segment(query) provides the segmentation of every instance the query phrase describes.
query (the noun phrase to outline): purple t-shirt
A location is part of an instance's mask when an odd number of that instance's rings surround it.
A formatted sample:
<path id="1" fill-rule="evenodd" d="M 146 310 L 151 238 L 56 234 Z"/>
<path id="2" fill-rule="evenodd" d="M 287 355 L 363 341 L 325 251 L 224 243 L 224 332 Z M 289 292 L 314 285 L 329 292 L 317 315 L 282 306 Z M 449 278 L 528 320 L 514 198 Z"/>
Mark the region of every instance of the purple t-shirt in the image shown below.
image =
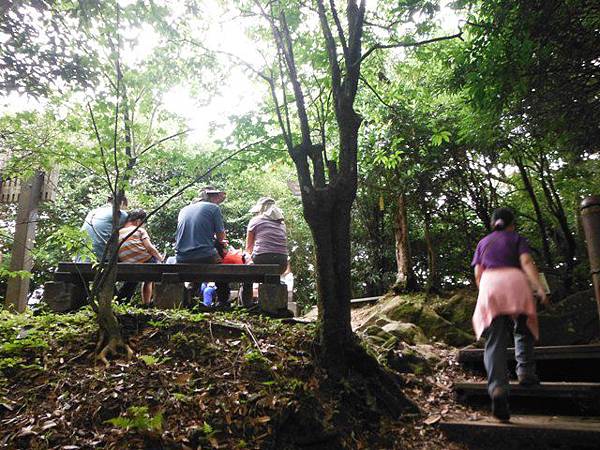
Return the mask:
<path id="1" fill-rule="evenodd" d="M 255 238 L 255 242 L 253 251 L 253 255 L 257 255 L 267 253 L 288 254 L 287 245 L 287 238 L 286 227 L 283 221 L 270 220 L 263 217 L 258 216 L 251 219 L 248 225 L 248 232 L 254 232 Z"/>
<path id="2" fill-rule="evenodd" d="M 472 262 L 472 266 L 481 265 L 487 269 L 506 267 L 513 267 L 520 268 L 520 255 L 524 253 L 531 253 L 530 247 L 526 239 L 513 231 L 495 231 L 482 239 L 478 244 Z"/>

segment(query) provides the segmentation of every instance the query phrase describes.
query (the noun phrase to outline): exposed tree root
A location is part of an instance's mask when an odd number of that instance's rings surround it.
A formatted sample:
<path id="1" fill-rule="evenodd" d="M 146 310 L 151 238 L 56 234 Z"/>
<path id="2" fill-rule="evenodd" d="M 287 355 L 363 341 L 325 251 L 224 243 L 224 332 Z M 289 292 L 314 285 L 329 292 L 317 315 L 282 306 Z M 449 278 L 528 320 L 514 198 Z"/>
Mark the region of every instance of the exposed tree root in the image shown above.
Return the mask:
<path id="1" fill-rule="evenodd" d="M 96 360 L 102 362 L 106 368 L 110 367 L 110 363 L 108 359 L 110 355 L 114 356 L 118 355 L 120 349 L 125 350 L 127 361 L 131 360 L 134 353 L 130 346 L 120 337 L 111 337 L 107 339 L 104 332 L 101 332 L 99 340 L 96 349 Z"/>
<path id="2" fill-rule="evenodd" d="M 350 364 L 350 369 L 359 373 L 367 380 L 367 386 L 372 395 L 375 397 L 380 408 L 384 409 L 389 416 L 397 418 L 404 414 L 414 414 L 419 412 L 418 407 L 403 394 L 399 378 L 390 372 L 384 367 L 360 345 L 357 342 L 348 353 Z"/>
<path id="3" fill-rule="evenodd" d="M 404 414 L 414 414 L 419 412 L 418 407 L 406 397 L 402 391 L 401 379 L 386 369 L 371 355 L 360 344 L 357 338 L 348 343 L 344 352 L 345 366 L 341 371 L 339 365 L 332 368 L 328 365 L 328 361 L 323 360 L 323 354 L 317 357 L 320 364 L 329 374 L 332 378 L 340 380 L 354 374 L 360 375 L 365 381 L 364 385 L 370 394 L 376 399 L 378 407 L 382 412 L 390 417 L 397 418 Z"/>

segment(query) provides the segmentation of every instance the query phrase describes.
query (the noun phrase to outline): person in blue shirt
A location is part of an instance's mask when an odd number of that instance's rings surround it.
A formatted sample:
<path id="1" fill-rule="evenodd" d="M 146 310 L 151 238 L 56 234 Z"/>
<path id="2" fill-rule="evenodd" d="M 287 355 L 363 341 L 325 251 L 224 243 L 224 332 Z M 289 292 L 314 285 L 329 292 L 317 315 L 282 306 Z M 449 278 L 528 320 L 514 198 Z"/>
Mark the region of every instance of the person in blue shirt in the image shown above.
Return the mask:
<path id="1" fill-rule="evenodd" d="M 214 282 L 205 283 L 207 282 L 201 284 L 201 296 L 203 300 L 203 304 L 208 307 L 212 306 L 216 303 L 217 295 L 217 288 Z"/>
<path id="2" fill-rule="evenodd" d="M 215 240 L 226 246 L 226 236 L 223 219 L 219 205 L 226 199 L 226 193 L 211 186 L 207 186 L 201 190 L 199 200 L 181 209 L 178 216 L 175 251 L 177 263 L 218 264 L 221 260 L 215 247 Z M 218 303 L 225 305 L 229 305 L 229 287 L 227 283 L 217 283 Z"/>
<path id="3" fill-rule="evenodd" d="M 91 211 L 87 215 L 81 229 L 87 232 L 92 242 L 92 249 L 98 261 L 102 260 L 106 246 L 112 234 L 112 205 L 113 197 L 109 196 L 106 204 Z M 124 210 L 127 206 L 127 198 L 123 196 L 120 207 L 120 227 L 124 224 L 127 219 L 127 214 Z"/>

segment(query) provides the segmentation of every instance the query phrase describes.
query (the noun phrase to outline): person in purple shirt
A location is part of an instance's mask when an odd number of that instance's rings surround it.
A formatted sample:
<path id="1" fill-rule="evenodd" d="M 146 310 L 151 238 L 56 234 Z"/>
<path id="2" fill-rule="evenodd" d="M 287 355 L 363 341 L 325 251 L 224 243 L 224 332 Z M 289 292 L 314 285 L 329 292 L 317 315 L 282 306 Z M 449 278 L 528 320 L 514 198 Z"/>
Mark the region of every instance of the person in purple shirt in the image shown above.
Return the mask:
<path id="1" fill-rule="evenodd" d="M 485 336 L 484 362 L 488 377 L 488 392 L 492 400 L 492 414 L 501 421 L 508 421 L 510 417 L 508 402 L 507 351 L 510 335 L 510 328 L 514 328 L 515 358 L 517 362 L 517 376 L 521 385 L 533 385 L 539 383 L 536 373 L 533 349 L 534 339 L 538 339 L 539 335 L 536 307 L 532 291 L 540 298 L 542 305 L 548 302 L 545 291 L 539 280 L 539 275 L 531 254 L 527 240 L 515 231 L 514 215 L 510 209 L 500 208 L 494 211 L 492 217 L 492 232 L 481 240 L 478 244 L 472 263 L 479 292 L 473 319 L 473 325 L 477 338 Z"/>
<path id="2" fill-rule="evenodd" d="M 288 266 L 287 232 L 282 211 L 276 205 L 275 200 L 268 197 L 261 197 L 250 211 L 254 216 L 250 221 L 247 228 L 246 245 L 245 252 L 252 256 L 252 262 L 256 264 L 275 264 L 279 266 L 281 275 L 285 272 Z M 243 284 L 242 303 L 247 306 L 252 303 L 252 284 Z"/>

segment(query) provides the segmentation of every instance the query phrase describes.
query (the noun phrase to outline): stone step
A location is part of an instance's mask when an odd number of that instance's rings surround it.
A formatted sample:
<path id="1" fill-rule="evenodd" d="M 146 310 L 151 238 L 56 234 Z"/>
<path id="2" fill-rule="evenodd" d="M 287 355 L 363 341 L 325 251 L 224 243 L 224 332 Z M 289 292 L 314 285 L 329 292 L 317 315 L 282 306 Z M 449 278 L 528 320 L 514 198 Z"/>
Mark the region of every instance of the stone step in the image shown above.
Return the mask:
<path id="1" fill-rule="evenodd" d="M 576 382 L 544 382 L 538 385 L 526 387 L 522 386 L 515 382 L 510 382 L 510 397 L 517 397 L 548 398 L 584 398 L 586 399 L 600 397 L 600 383 Z M 486 382 L 460 382 L 454 384 L 454 390 L 461 396 L 488 396 Z"/>
<path id="2" fill-rule="evenodd" d="M 535 357 L 537 361 L 550 360 L 600 360 L 600 344 L 589 344 L 585 345 L 551 346 L 535 347 Z M 477 348 L 462 348 L 458 354 L 457 361 L 461 363 L 476 362 L 483 363 L 483 349 Z M 514 348 L 508 348 L 508 355 L 511 360 L 514 360 Z"/>
<path id="3" fill-rule="evenodd" d="M 513 415 L 509 423 L 502 423 L 491 417 L 483 417 L 476 420 L 446 420 L 439 422 L 439 428 L 445 432 L 451 439 L 455 439 L 461 442 L 469 441 L 476 445 L 468 448 L 504 448 L 598 448 L 600 440 L 600 417 L 581 417 L 530 415 Z"/>
<path id="4" fill-rule="evenodd" d="M 600 383 L 566 382 L 543 382 L 538 386 L 524 387 L 513 381 L 510 386 L 510 392 L 509 401 L 511 409 L 515 412 L 550 414 L 579 415 L 600 415 Z M 459 401 L 474 405 L 489 405 L 489 400 L 486 382 L 460 382 L 453 385 Z"/>
<path id="5" fill-rule="evenodd" d="M 588 345 L 564 346 L 544 346 L 535 348 L 535 356 L 538 375 L 542 381 L 560 381 L 593 382 L 600 381 L 600 344 L 590 344 Z M 463 366 L 485 376 L 485 370 L 483 366 L 483 349 L 466 348 L 459 351 L 457 359 Z M 510 348 L 508 352 L 509 361 L 508 366 L 513 373 L 516 365 L 514 358 L 514 349 Z"/>

